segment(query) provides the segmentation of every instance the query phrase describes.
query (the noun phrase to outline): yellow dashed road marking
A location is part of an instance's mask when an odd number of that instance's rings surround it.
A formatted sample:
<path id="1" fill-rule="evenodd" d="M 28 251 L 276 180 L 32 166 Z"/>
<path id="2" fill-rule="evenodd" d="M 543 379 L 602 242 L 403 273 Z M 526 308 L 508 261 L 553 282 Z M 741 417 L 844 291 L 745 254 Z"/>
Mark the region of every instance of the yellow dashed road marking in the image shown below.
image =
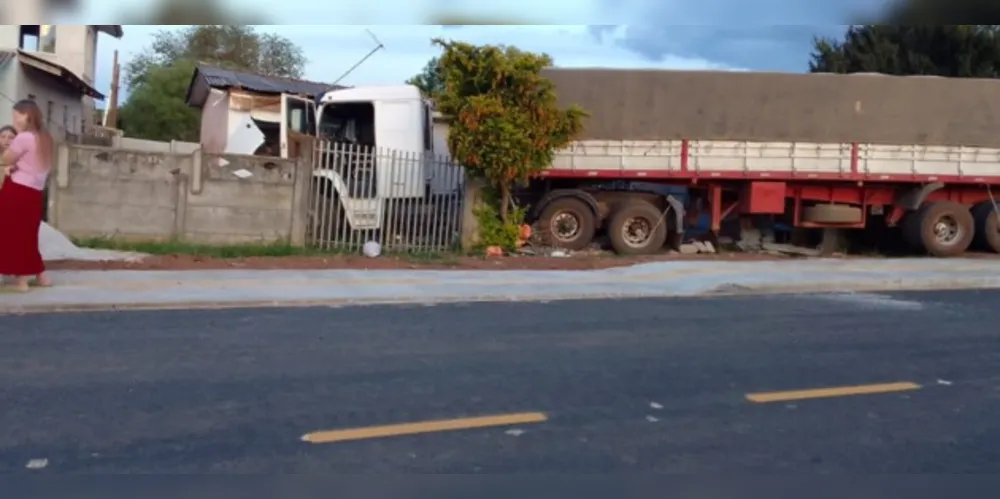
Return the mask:
<path id="1" fill-rule="evenodd" d="M 321 431 L 307 434 L 302 437 L 302 441 L 314 444 L 325 444 L 350 441 L 391 437 L 442 432 L 539 423 L 547 421 L 546 415 L 542 413 L 522 413 L 514 414 L 420 422 L 339 430 Z"/>
<path id="2" fill-rule="evenodd" d="M 756 403 L 764 403 L 783 402 L 799 400 L 877 394 L 916 390 L 923 388 L 919 385 L 911 382 L 898 382 L 892 383 L 813 389 L 773 392 L 746 394 L 747 400 Z"/>

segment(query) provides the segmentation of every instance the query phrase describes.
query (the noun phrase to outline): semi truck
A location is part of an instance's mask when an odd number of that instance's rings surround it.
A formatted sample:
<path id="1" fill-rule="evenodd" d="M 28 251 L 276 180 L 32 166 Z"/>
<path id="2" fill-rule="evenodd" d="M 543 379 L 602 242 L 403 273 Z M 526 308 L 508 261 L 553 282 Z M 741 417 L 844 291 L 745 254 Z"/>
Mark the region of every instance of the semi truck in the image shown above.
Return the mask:
<path id="1" fill-rule="evenodd" d="M 898 237 L 913 250 L 941 257 L 960 255 L 971 247 L 1000 253 L 1000 209 L 1000 82 L 994 80 L 909 76 L 596 69 L 544 69 L 544 74 L 553 81 L 561 104 L 579 104 L 590 114 L 581 137 L 556 155 L 555 162 L 521 193 L 541 234 L 553 244 L 574 250 L 589 245 L 600 231 L 606 233 L 614 250 L 626 254 L 646 254 L 679 242 L 689 222 L 707 213 L 711 232 L 717 235 L 725 220 L 737 220 L 747 230 L 774 221 L 801 230 L 819 229 L 829 240 L 846 230 L 866 230 L 884 237 Z"/>
<path id="2" fill-rule="evenodd" d="M 971 247 L 1000 253 L 1000 82 L 993 80 L 863 74 L 844 75 L 743 72 L 548 68 L 542 73 L 553 82 L 561 105 L 580 104 L 589 114 L 583 134 L 556 155 L 552 165 L 517 192 L 540 236 L 554 246 L 580 250 L 605 233 L 616 253 L 648 255 L 679 244 L 694 220 L 707 215 L 710 235 L 732 222 L 744 233 L 777 222 L 801 231 L 821 232 L 829 240 L 846 231 L 864 231 L 882 238 L 897 238 L 915 251 L 942 257 L 961 255 Z M 434 153 L 429 104 L 413 86 L 337 89 L 312 100 L 285 96 L 282 105 L 282 156 L 295 155 L 296 134 L 364 143 L 404 151 Z M 402 175 L 375 161 L 367 178 L 371 189 L 352 190 L 340 169 L 318 167 L 314 178 L 326 185 L 353 228 L 377 229 L 393 199 L 416 199 L 427 195 L 432 171 Z"/>

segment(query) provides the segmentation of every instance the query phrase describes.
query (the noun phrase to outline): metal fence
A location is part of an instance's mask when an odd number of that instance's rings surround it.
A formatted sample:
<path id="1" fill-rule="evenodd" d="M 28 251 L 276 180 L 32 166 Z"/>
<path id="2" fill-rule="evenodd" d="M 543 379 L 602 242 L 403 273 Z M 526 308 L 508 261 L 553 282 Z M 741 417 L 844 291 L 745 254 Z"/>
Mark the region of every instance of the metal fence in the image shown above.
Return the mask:
<path id="1" fill-rule="evenodd" d="M 465 181 L 464 170 L 447 157 L 326 141 L 316 141 L 313 156 L 314 167 L 309 202 L 309 225 L 307 231 L 307 243 L 313 247 L 324 249 L 358 250 L 371 241 L 379 243 L 382 252 L 436 252 L 454 249 L 460 243 L 463 198 Z"/>

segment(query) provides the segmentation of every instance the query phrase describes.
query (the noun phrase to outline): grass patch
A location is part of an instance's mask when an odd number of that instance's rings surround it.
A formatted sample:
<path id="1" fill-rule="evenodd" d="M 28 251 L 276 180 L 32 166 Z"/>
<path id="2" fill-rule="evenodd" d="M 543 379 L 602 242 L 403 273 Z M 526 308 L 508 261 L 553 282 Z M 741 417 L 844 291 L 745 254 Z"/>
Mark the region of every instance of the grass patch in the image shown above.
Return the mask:
<path id="1" fill-rule="evenodd" d="M 217 245 L 197 244 L 180 241 L 128 241 L 99 237 L 74 239 L 74 244 L 80 247 L 142 253 L 154 255 L 167 255 L 176 254 L 202 256 L 218 258 L 275 257 L 331 254 L 334 252 L 292 246 L 286 243 L 253 243 L 234 245 Z"/>
<path id="2" fill-rule="evenodd" d="M 92 238 L 79 238 L 72 240 L 78 247 L 140 253 L 155 255 L 187 255 L 226 259 L 261 257 L 330 256 L 354 256 L 361 255 L 360 249 L 355 250 L 343 249 L 324 249 L 296 247 L 283 242 L 261 243 L 252 243 L 233 245 L 220 245 L 198 244 L 179 241 L 129 241 L 110 238 L 96 237 Z M 460 253 L 452 252 L 386 252 L 380 257 L 398 258 L 416 263 L 448 265 L 458 265 Z"/>

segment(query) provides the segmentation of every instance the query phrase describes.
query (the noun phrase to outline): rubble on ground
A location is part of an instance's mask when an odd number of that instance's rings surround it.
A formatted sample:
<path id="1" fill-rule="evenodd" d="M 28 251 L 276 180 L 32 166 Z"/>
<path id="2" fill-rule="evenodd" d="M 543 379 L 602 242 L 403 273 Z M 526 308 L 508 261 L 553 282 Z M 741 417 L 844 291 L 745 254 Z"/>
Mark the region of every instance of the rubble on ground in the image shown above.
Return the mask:
<path id="1" fill-rule="evenodd" d="M 708 241 L 692 241 L 680 245 L 679 252 L 682 254 L 716 254 L 717 252 L 715 245 Z"/>
<path id="2" fill-rule="evenodd" d="M 133 262 L 140 261 L 148 255 L 137 253 L 85 248 L 78 247 L 66 236 L 48 224 L 43 222 L 39 231 L 39 248 L 44 261 L 120 261 Z"/>

